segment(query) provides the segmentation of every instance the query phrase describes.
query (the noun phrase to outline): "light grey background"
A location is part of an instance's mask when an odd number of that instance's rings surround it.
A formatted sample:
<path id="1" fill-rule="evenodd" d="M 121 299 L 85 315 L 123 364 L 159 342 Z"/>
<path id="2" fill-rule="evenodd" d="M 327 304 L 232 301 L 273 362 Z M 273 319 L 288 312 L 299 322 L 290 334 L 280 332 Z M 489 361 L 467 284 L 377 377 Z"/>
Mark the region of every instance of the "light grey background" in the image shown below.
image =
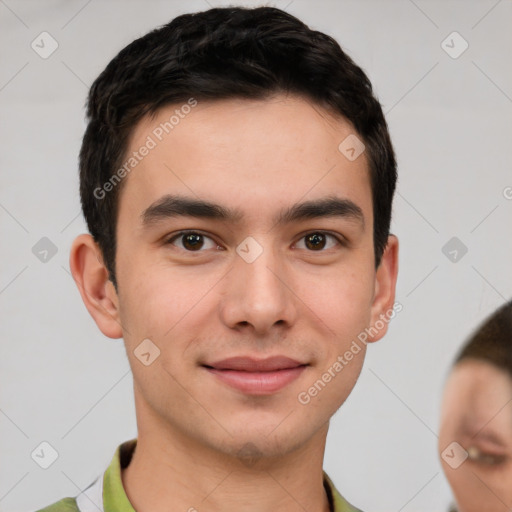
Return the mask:
<path id="1" fill-rule="evenodd" d="M 324 467 L 344 496 L 365 511 L 445 511 L 451 498 L 436 451 L 441 391 L 448 367 L 460 344 L 478 322 L 512 296 L 512 199 L 512 136 L 512 1 L 448 1 L 444 0 L 328 1 L 286 0 L 272 4 L 293 13 L 313 28 L 330 33 L 368 74 L 387 115 L 399 163 L 399 181 L 392 228 L 401 241 L 397 298 L 404 306 L 383 340 L 369 347 L 367 360 L 355 390 L 331 422 Z M 0 102 L 1 236 L 0 307 L 2 311 L 0 357 L 0 511 L 21 512 L 41 507 L 66 496 L 75 496 L 106 468 L 118 444 L 136 435 L 131 374 L 122 342 L 104 338 L 87 312 L 69 272 L 68 257 L 72 238 L 86 230 L 79 205 L 77 159 L 84 128 L 84 104 L 87 88 L 119 50 L 135 38 L 181 14 L 228 4 L 220 1 L 72 1 L 0 0 Z M 44 471 L 31 459 L 31 452 L 44 440 L 60 453 L 56 462 Z M 48 59 L 42 59 L 30 46 L 43 30 L 49 32 L 60 46 Z M 455 30 L 469 43 L 469 48 L 455 60 L 440 45 Z M 458 262 L 451 262 L 441 250 L 454 235 L 469 249 Z M 31 251 L 43 236 L 55 243 L 58 252 L 44 264 Z M 461 39 L 447 44 L 460 50 Z"/>

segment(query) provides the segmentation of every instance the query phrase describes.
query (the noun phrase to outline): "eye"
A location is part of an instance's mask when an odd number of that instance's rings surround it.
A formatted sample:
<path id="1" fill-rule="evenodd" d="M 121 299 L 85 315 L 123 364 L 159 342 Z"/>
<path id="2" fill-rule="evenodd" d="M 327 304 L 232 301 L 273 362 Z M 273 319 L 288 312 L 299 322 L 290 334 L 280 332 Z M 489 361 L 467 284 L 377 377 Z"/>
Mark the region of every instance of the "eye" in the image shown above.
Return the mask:
<path id="1" fill-rule="evenodd" d="M 209 237 L 203 234 L 196 231 L 181 231 L 181 232 L 173 236 L 165 242 L 166 244 L 170 244 L 174 245 L 174 241 L 178 241 L 182 244 L 180 248 L 188 252 L 201 252 L 201 249 L 207 249 L 218 248 L 218 244 L 217 244 Z M 204 242 L 207 240 L 211 243 L 209 244 Z"/>
<path id="2" fill-rule="evenodd" d="M 504 463 L 507 458 L 505 454 L 492 453 L 488 453 L 482 450 L 475 446 L 472 446 L 467 449 L 468 458 L 478 464 L 489 466 L 496 466 Z"/>
<path id="3" fill-rule="evenodd" d="M 221 248 L 211 238 L 197 231 L 188 230 L 190 231 L 181 231 L 167 240 L 166 244 L 176 245 L 175 242 L 179 242 L 178 247 L 188 252 L 201 252 L 201 249 L 210 249 Z M 316 231 L 309 233 L 301 238 L 304 243 L 305 248 L 313 252 L 322 252 L 327 249 L 330 249 L 334 247 L 344 245 L 340 238 L 334 235 L 320 231 Z M 207 242 L 205 241 L 209 241 L 209 247 Z"/>
<path id="4" fill-rule="evenodd" d="M 304 246 L 314 252 L 321 252 L 326 248 L 328 239 L 336 241 L 332 245 L 327 247 L 329 249 L 338 245 L 344 245 L 340 239 L 334 235 L 324 232 L 319 231 L 315 231 L 307 234 L 301 238 L 301 242 L 303 240 L 305 241 Z"/>

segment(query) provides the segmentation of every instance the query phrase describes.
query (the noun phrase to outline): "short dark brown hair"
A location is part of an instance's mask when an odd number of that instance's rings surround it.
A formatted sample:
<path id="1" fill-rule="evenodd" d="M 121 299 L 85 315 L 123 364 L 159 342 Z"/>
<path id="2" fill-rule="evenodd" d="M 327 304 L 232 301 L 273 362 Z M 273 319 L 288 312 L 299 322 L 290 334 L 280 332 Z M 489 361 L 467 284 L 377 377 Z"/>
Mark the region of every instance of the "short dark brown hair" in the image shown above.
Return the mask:
<path id="1" fill-rule="evenodd" d="M 473 359 L 487 362 L 505 371 L 512 377 L 512 301 L 509 301 L 497 310 L 481 323 L 474 331 L 459 352 L 453 365 L 469 359 Z"/>

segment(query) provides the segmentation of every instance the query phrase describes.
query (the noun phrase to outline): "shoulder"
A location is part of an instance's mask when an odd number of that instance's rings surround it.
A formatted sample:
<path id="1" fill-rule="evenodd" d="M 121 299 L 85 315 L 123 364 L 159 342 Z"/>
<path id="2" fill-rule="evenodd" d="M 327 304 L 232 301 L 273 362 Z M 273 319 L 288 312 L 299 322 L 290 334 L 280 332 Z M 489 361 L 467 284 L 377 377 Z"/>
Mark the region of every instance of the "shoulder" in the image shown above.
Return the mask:
<path id="1" fill-rule="evenodd" d="M 362 512 L 361 510 L 355 507 L 344 498 L 339 492 L 333 482 L 324 470 L 323 474 L 324 478 L 324 486 L 326 490 L 328 495 L 331 508 L 332 512 Z"/>
<path id="2" fill-rule="evenodd" d="M 80 512 L 76 502 L 76 498 L 66 497 L 35 512 Z"/>

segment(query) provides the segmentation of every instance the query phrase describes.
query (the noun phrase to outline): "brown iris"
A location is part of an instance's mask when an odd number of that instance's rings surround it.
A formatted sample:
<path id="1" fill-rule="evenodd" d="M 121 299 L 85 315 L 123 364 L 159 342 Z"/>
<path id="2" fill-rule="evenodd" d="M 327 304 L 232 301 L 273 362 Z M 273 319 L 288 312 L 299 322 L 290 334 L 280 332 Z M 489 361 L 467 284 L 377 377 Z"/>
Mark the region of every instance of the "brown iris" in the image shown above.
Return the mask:
<path id="1" fill-rule="evenodd" d="M 314 233 L 305 237 L 306 242 L 306 246 L 311 249 L 323 249 L 325 246 L 326 239 L 326 235 L 325 235 L 321 233 Z"/>
<path id="2" fill-rule="evenodd" d="M 199 249 L 204 245 L 204 240 L 202 240 L 202 235 L 195 233 L 189 233 L 182 236 L 183 245 L 186 249 L 195 250 Z"/>

